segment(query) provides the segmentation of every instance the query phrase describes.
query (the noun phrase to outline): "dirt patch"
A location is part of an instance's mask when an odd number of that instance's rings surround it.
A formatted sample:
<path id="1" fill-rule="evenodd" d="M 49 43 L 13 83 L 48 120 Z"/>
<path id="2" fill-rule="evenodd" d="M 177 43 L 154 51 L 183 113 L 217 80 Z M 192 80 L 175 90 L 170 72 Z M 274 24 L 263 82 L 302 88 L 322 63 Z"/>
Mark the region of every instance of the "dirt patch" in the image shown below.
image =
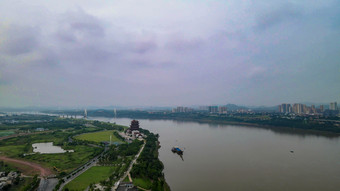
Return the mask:
<path id="1" fill-rule="evenodd" d="M 46 177 L 53 174 L 52 170 L 51 170 L 40 165 L 35 163 L 17 159 L 9 158 L 4 156 L 0 156 L 0 160 L 10 163 L 17 167 L 19 170 L 23 172 L 23 174 L 28 175 L 40 174 L 40 176 Z"/>

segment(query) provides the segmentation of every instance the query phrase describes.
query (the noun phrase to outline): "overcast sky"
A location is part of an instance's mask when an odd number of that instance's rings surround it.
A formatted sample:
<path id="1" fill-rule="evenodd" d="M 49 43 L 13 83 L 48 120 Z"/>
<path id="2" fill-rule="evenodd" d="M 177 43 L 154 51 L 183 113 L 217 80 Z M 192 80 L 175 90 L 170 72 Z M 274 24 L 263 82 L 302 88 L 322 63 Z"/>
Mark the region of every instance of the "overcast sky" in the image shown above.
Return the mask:
<path id="1" fill-rule="evenodd" d="M 291 103 L 304 101 L 321 102 L 340 101 L 340 1 L 336 0 L 315 1 L 311 0 L 230 0 L 226 1 L 218 0 L 129 0 L 109 1 L 89 0 L 28 1 L 0 0 L 0 106 L 14 107 L 29 106 L 107 106 L 112 105 L 137 106 L 171 106 L 201 104 L 223 104 L 232 103 L 246 105 L 273 105 L 285 102 Z"/>

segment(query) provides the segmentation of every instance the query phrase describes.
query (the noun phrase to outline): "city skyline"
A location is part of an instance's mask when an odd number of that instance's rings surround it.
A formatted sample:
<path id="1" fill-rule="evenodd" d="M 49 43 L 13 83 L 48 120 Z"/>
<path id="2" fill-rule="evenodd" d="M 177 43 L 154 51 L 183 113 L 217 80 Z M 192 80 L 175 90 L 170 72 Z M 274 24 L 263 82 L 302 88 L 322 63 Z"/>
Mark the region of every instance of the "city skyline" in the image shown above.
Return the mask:
<path id="1" fill-rule="evenodd" d="M 215 110 L 221 113 L 232 110 L 232 111 L 239 110 L 254 110 L 274 112 L 278 110 L 281 113 L 307 113 L 318 113 L 322 112 L 326 110 L 340 110 L 340 107 L 337 106 L 337 101 L 326 103 L 305 102 L 287 103 L 287 102 L 274 105 L 265 106 L 263 105 L 242 105 L 230 103 L 222 104 L 208 104 L 180 105 L 166 105 L 162 106 L 152 105 L 133 105 L 129 106 L 119 105 L 109 105 L 97 106 L 93 105 L 89 106 L 37 106 L 15 107 L 6 107 L 0 106 L 0 110 L 7 111 L 32 111 L 55 110 L 84 110 L 85 114 L 87 109 L 92 110 L 96 110 L 100 109 L 107 110 L 113 110 L 115 114 L 116 110 L 158 110 L 163 111 L 168 110 L 174 112 L 190 112 L 200 110 L 209 110 L 207 111 Z M 313 112 L 309 112 L 312 107 Z"/>
<path id="2" fill-rule="evenodd" d="M 120 105 L 129 106 L 172 106 L 209 105 L 233 103 L 238 105 L 273 106 L 283 103 L 298 103 L 302 101 L 321 103 L 340 102 L 340 78 L 339 74 L 340 46 L 340 5 L 339 1 L 329 0 L 320 2 L 298 1 L 165 1 L 140 0 L 116 1 L 97 3 L 90 1 L 45 1 L 41 0 L 25 2 L 4 0 L 0 2 L 0 89 L 0 107 L 24 107 L 28 106 L 79 107 Z"/>

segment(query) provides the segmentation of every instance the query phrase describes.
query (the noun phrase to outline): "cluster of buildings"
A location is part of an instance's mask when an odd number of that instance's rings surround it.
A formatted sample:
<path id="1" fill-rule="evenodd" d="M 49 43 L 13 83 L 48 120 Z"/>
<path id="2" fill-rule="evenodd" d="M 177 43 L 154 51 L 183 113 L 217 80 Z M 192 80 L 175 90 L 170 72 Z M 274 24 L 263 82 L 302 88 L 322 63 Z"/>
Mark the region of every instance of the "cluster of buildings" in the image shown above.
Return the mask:
<path id="1" fill-rule="evenodd" d="M 337 102 L 331 102 L 329 106 L 329 109 L 332 110 L 339 110 L 338 105 L 337 107 Z"/>
<path id="2" fill-rule="evenodd" d="M 192 108 L 179 106 L 180 107 L 173 108 L 172 111 L 174 113 L 184 113 L 191 112 L 194 110 Z"/>
<path id="3" fill-rule="evenodd" d="M 225 106 L 202 106 L 198 108 L 200 109 L 199 110 L 207 111 L 212 114 L 227 114 L 228 112 L 227 107 Z"/>
<path id="4" fill-rule="evenodd" d="M 126 130 L 125 135 L 125 140 L 126 138 L 128 142 L 129 141 L 136 139 L 144 139 L 142 138 L 146 136 L 140 132 L 139 127 L 139 121 L 137 120 L 132 120 L 129 128 Z"/>
<path id="5" fill-rule="evenodd" d="M 227 114 L 227 107 L 225 106 L 219 106 L 218 109 L 218 113 L 221 114 Z"/>
<path id="6" fill-rule="evenodd" d="M 271 107 L 265 108 L 255 108 L 251 109 L 244 107 L 239 107 L 235 105 L 236 107 L 230 105 L 229 111 L 226 105 L 219 106 L 215 105 L 209 106 L 200 106 L 194 109 L 192 108 L 180 106 L 172 109 L 172 113 L 191 113 L 193 112 L 208 113 L 212 115 L 219 114 L 217 115 L 235 114 L 233 113 L 246 114 L 253 114 L 258 112 L 262 113 L 263 112 L 275 112 L 275 108 Z M 284 103 L 278 106 L 278 111 L 281 113 L 286 113 L 314 115 L 315 114 L 319 115 L 332 116 L 336 116 L 340 114 L 340 109 L 337 105 L 337 102 L 332 102 L 328 105 L 321 105 L 317 106 L 313 105 L 307 106 L 309 105 L 298 103 L 291 104 L 287 103 Z"/>
<path id="7" fill-rule="evenodd" d="M 10 172 L 6 175 L 6 173 L 4 172 L 0 172 L 0 190 L 2 190 L 9 185 L 13 184 L 16 178 L 20 176 L 19 175 L 17 172 L 12 171 Z"/>
<path id="8" fill-rule="evenodd" d="M 227 107 L 225 106 L 202 106 L 201 108 L 200 106 L 198 110 L 202 110 L 207 111 L 212 114 L 227 114 Z M 172 109 L 172 113 L 189 113 L 194 111 L 194 109 L 192 108 L 180 106 Z"/>
<path id="9" fill-rule="evenodd" d="M 304 104 L 297 103 L 291 104 L 284 103 L 278 106 L 280 107 L 278 108 L 280 113 L 286 113 L 305 114 L 322 114 L 325 112 L 325 108 L 324 105 L 320 105 L 318 108 L 314 105 L 308 106 Z M 337 102 L 333 102 L 329 104 L 329 110 L 334 111 L 338 111 Z"/>
<path id="10" fill-rule="evenodd" d="M 134 186 L 132 182 L 122 182 L 122 184 L 121 182 L 116 190 L 117 191 L 138 191 L 138 188 L 135 186 Z"/>
<path id="11" fill-rule="evenodd" d="M 314 107 L 316 106 L 315 105 L 311 105 L 310 107 L 304 104 L 300 104 L 298 103 L 292 104 L 294 105 L 284 103 L 284 104 L 279 105 L 279 112 L 282 113 L 287 113 L 304 114 L 313 114 L 320 113 L 324 112 L 324 106 L 322 105 L 321 104 L 319 108 Z"/>

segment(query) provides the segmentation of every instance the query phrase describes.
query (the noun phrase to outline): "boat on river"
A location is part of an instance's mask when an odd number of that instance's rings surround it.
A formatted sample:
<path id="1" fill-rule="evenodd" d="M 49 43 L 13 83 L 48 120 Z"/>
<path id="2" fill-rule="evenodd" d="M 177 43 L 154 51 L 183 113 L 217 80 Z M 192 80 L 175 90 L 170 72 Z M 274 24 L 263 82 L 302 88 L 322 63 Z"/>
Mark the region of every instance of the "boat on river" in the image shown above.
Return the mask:
<path id="1" fill-rule="evenodd" d="M 172 148 L 171 151 L 180 155 L 184 154 L 183 153 L 183 150 L 182 150 L 178 147 L 176 146 Z"/>

